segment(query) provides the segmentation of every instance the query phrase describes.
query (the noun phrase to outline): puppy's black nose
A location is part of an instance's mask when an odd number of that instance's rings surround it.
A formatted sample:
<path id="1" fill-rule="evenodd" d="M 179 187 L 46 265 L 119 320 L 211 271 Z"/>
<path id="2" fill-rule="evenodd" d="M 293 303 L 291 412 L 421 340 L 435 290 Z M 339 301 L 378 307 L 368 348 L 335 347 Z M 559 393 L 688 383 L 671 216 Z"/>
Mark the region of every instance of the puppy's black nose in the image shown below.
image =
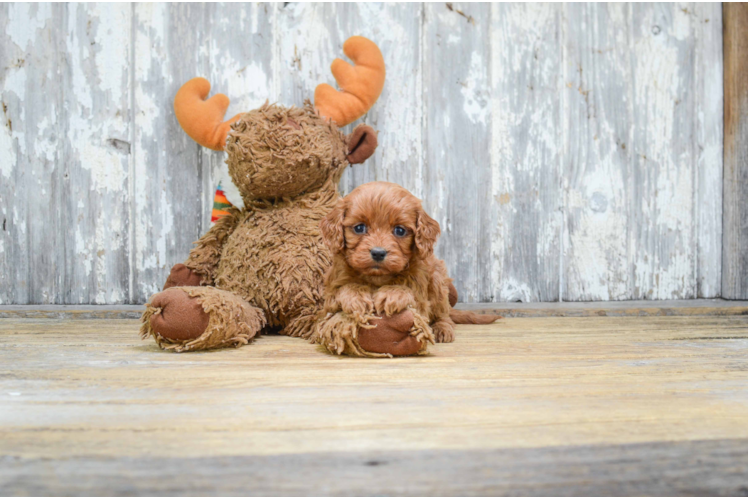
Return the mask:
<path id="1" fill-rule="evenodd" d="M 379 247 L 375 247 L 370 250 L 370 253 L 373 260 L 377 262 L 380 262 L 384 260 L 388 252 L 384 249 Z"/>

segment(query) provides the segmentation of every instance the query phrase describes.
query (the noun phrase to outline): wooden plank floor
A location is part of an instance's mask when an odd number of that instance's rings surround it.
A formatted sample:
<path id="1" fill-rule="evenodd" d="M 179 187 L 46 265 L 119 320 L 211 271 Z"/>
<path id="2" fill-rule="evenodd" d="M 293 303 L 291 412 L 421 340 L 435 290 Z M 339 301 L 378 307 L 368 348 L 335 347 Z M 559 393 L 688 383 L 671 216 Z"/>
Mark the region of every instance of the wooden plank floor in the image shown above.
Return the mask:
<path id="1" fill-rule="evenodd" d="M 261 494 L 539 494 L 732 494 L 748 494 L 748 315 L 597 317 L 530 317 L 505 319 L 491 326 L 460 326 L 456 343 L 434 346 L 430 357 L 383 360 L 334 357 L 301 340 L 267 335 L 244 348 L 183 354 L 159 351 L 153 343 L 138 340 L 136 320 L 0 319 L 0 495 Z"/>

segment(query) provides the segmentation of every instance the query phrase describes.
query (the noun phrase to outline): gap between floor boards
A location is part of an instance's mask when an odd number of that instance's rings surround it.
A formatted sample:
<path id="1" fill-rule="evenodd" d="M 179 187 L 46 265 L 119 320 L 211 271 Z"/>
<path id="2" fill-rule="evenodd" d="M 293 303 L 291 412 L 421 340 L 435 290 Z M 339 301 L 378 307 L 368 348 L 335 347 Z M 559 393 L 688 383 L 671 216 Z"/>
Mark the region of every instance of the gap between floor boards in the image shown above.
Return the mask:
<path id="1" fill-rule="evenodd" d="M 605 316 L 711 316 L 748 315 L 748 301 L 733 301 L 721 299 L 696 299 L 692 300 L 648 301 L 521 303 L 498 303 L 458 304 L 457 308 L 480 312 L 500 314 L 505 317 L 580 317 Z M 0 305 L 0 318 L 65 319 L 138 319 L 142 315 L 143 305 Z"/>

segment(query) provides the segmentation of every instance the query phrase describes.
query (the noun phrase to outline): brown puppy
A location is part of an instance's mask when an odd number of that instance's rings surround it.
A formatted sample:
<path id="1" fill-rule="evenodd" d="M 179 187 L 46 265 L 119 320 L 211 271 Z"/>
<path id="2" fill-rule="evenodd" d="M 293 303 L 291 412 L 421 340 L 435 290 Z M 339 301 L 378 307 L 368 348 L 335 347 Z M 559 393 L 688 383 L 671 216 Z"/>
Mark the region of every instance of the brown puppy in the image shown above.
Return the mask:
<path id="1" fill-rule="evenodd" d="M 399 185 L 385 182 L 372 182 L 358 187 L 338 202 L 334 210 L 320 222 L 323 239 L 333 252 L 333 264 L 326 276 L 324 317 L 318 324 L 315 339 L 332 351 L 364 355 L 406 355 L 426 352 L 427 342 L 452 342 L 454 338 L 454 322 L 451 314 L 450 293 L 453 289 L 444 262 L 433 256 L 433 248 L 440 233 L 440 225 L 423 210 L 420 200 Z M 414 316 L 414 328 L 401 334 L 377 331 L 376 322 L 369 320 L 382 315 L 395 316 L 399 313 Z M 468 323 L 491 323 L 499 317 L 457 313 L 454 318 Z"/>

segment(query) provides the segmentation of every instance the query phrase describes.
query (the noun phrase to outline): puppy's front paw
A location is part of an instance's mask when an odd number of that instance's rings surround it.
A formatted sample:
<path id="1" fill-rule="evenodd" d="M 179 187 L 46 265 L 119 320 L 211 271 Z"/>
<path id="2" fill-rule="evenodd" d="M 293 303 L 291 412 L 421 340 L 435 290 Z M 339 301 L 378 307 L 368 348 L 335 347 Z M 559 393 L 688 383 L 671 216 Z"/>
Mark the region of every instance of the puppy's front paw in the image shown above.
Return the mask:
<path id="1" fill-rule="evenodd" d="M 415 301 L 412 292 L 408 289 L 397 287 L 383 287 L 378 290 L 374 296 L 374 306 L 377 313 L 382 315 L 392 316 L 410 307 L 415 307 Z"/>
<path id="2" fill-rule="evenodd" d="M 337 295 L 337 299 L 343 311 L 351 315 L 358 317 L 362 317 L 374 311 L 374 301 L 369 293 L 356 289 L 347 287 L 341 289 Z"/>
<path id="3" fill-rule="evenodd" d="M 449 343 L 453 342 L 455 337 L 453 325 L 450 324 L 445 321 L 438 321 L 432 325 L 432 329 L 435 339 L 436 343 Z"/>

